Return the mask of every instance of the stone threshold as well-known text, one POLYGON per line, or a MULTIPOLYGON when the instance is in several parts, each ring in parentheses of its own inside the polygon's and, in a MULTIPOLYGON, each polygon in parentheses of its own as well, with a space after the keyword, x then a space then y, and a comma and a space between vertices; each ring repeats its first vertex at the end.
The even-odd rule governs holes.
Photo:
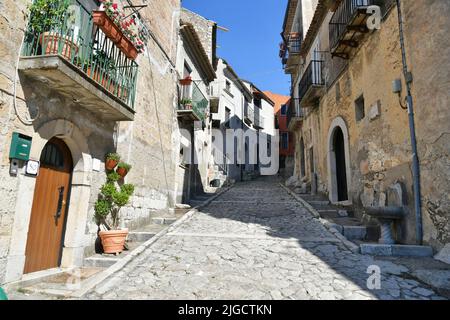
POLYGON ((361 244, 360 246, 361 254, 380 256, 390 256, 421 257, 433 257, 433 249, 429 246, 408 245, 388 244, 361 244))

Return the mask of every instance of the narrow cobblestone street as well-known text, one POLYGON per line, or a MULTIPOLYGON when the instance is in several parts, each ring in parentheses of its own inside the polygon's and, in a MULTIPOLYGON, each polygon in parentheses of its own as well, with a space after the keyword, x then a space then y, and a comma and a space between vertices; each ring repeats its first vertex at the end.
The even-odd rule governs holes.
POLYGON ((404 275, 407 267, 388 260, 352 253, 299 203, 274 181, 257 180, 238 184, 198 212, 170 233, 164 236, 118 273, 101 284, 84 297, 90 299, 441 299, 436 293, 404 275), (367 290, 368 268, 371 264, 381 267, 381 290, 367 290))

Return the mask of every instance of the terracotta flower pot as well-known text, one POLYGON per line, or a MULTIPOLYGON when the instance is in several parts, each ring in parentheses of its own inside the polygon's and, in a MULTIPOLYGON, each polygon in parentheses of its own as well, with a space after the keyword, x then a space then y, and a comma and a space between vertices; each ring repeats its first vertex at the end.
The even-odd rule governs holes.
POLYGON ((122 31, 116 23, 107 15, 105 11, 95 10, 92 15, 93 17, 93 23, 99 27, 102 30, 106 37, 116 44, 119 49, 130 59, 135 60, 137 57, 139 52, 132 42, 124 35, 122 31))
POLYGON ((188 86, 191 85, 192 81, 193 81, 191 77, 187 77, 185 78, 180 80, 180 84, 184 86, 188 86))
POLYGON ((99 234, 103 247, 104 253, 110 254, 114 254, 121 253, 124 249, 125 242, 129 232, 127 228, 123 230, 118 230, 100 231, 99 234))
POLYGON ((68 60, 72 60, 72 59, 78 52, 78 46, 74 43, 70 37, 61 35, 56 33, 45 32, 40 35, 39 41, 43 48, 45 48, 45 55, 54 54, 59 54, 60 45, 62 45, 61 55, 68 60))
POLYGON ((129 59, 134 60, 137 58, 138 54, 139 53, 137 49, 134 45, 127 37, 123 36, 121 40, 117 45, 121 50, 129 59))
POLYGON ((117 24, 107 15, 105 11, 95 10, 97 11, 93 11, 92 15, 93 19, 93 23, 98 26, 109 39, 116 44, 120 42, 123 36, 123 33, 117 24))
POLYGON ((116 172, 123 178, 128 174, 128 170, 127 170, 124 168, 117 168, 116 172))
POLYGON ((118 162, 118 161, 111 159, 107 159, 105 163, 105 165, 106 169, 110 171, 113 170, 117 166, 118 162))

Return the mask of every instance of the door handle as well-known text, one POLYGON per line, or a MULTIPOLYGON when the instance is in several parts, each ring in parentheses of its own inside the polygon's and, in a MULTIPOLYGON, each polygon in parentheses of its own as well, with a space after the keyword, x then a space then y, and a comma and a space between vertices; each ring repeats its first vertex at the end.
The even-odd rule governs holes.
POLYGON ((55 217, 56 223, 61 216, 62 214, 62 207, 66 204, 64 200, 64 190, 65 190, 64 186, 61 186, 58 190, 59 195, 58 202, 57 211, 54 217, 55 217))

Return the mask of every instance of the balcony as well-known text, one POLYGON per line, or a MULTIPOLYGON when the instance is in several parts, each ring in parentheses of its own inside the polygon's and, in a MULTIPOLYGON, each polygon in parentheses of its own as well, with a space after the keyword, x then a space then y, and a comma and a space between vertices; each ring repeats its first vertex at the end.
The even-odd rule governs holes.
POLYGON ((246 103, 245 101, 244 110, 244 122, 249 126, 250 126, 254 123, 255 119, 254 120, 255 116, 254 110, 247 101, 246 103))
POLYGON ((369 30, 367 27, 367 20, 369 16, 367 12, 368 7, 375 4, 376 0, 342 0, 332 17, 329 25, 331 54, 345 59, 349 58, 352 49, 357 48, 362 38, 369 30))
POLYGON ((301 107, 312 107, 317 106, 320 99, 324 92, 325 83, 323 76, 323 66, 324 62, 320 60, 312 60, 305 71, 299 85, 299 102, 301 107))
MULTIPOLYGON (((134 107, 138 69, 137 63, 129 57, 94 24, 92 12, 88 10, 78 1, 72 0, 71 5, 76 14, 71 13, 67 10, 57 16, 45 16, 46 12, 33 21, 41 21, 42 25, 38 25, 30 23, 25 35, 25 40, 19 63, 19 70, 21 74, 30 79, 46 86, 74 102, 79 106, 98 115, 104 120, 119 121, 129 121, 134 119, 134 107)), ((52 5, 59 6, 58 2, 51 2, 52 5)))
POLYGON ((300 128, 302 123, 304 119, 304 115, 303 110, 299 107, 298 103, 298 99, 291 99, 291 104, 289 107, 287 117, 288 131, 293 132, 300 128))
POLYGON ((280 57, 282 58, 282 62, 286 73, 292 73, 297 65, 300 63, 301 59, 300 50, 301 52, 301 46, 302 42, 299 33, 292 33, 288 39, 287 38, 286 44, 282 44, 282 49, 280 53, 280 57))
POLYGON ((211 84, 210 89, 210 113, 215 114, 219 112, 219 106, 222 89, 222 87, 219 82, 215 82, 211 84))
POLYGON ((264 129, 264 122, 265 118, 257 112, 255 112, 254 117, 254 122, 253 124, 255 129, 264 129))
POLYGON ((187 86, 182 86, 182 97, 180 101, 178 106, 177 115, 178 119, 185 121, 191 122, 196 121, 204 121, 206 118, 206 114, 209 102, 195 82, 191 82, 193 83, 187 86))

